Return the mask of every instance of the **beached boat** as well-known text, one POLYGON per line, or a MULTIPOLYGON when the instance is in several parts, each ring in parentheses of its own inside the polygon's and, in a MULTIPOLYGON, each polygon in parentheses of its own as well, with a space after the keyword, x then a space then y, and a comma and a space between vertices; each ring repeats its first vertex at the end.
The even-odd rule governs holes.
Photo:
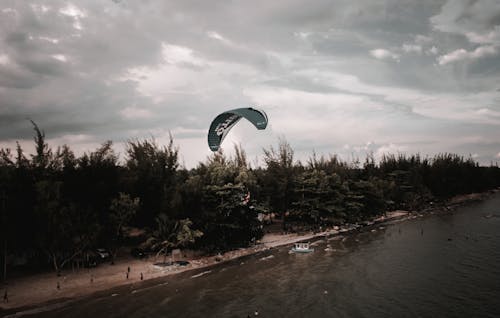
POLYGON ((310 244, 308 243, 295 243, 291 250, 291 252, 296 253, 309 253, 314 251, 314 248, 310 248, 310 244))

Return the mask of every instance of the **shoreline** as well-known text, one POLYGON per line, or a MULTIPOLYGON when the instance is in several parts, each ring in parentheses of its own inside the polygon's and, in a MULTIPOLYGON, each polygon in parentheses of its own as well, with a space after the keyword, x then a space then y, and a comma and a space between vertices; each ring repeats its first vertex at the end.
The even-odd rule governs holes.
MULTIPOLYGON (((320 232, 295 233, 291 234, 271 233, 265 235, 256 246, 229 251, 221 255, 215 255, 207 256, 196 259, 187 259, 191 264, 185 267, 175 266, 162 267, 153 265, 164 257, 152 257, 145 260, 140 260, 132 258, 118 259, 116 265, 103 264, 93 269, 83 269, 73 272, 66 270, 61 277, 56 277, 53 272, 26 276, 11 281, 7 286, 9 297, 9 303, 0 303, 0 315, 13 317, 39 313, 56 309, 89 297, 107 297, 124 288, 129 288, 131 292, 143 290, 157 285, 162 279, 176 277, 180 278, 200 275, 214 267, 234 261, 278 247, 290 245, 297 242, 341 235, 348 235, 356 231, 368 229, 372 226, 398 221, 402 221, 439 213, 447 213, 467 204, 484 200, 498 192, 498 189, 481 193, 462 195, 415 212, 401 211, 387 212, 385 216, 381 216, 356 224, 333 228, 320 232), (125 277, 128 267, 131 268, 129 280, 125 277), (143 273, 144 281, 140 277, 139 273, 143 273)), ((0 290, 3 296, 5 285, 0 290)))

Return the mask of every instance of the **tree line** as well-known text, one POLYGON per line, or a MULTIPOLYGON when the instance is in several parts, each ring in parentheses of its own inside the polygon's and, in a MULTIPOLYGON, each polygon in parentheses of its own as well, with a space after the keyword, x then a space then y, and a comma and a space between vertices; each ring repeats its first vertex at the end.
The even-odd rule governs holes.
POLYGON ((433 201, 443 200, 454 195, 485 191, 500 186, 500 170, 497 165, 481 166, 471 158, 447 153, 437 155, 432 158, 423 158, 418 155, 386 155, 378 162, 370 155, 362 162, 346 162, 334 155, 318 157, 314 152, 306 162, 295 160, 293 148, 283 139, 276 148, 271 146, 263 150, 264 166, 251 168, 242 146, 235 146, 234 156, 229 157, 219 150, 191 170, 179 165, 179 152, 171 136, 167 145, 158 145, 154 139, 128 140, 124 162, 120 162, 109 140, 95 150, 77 157, 67 144, 52 150, 48 145, 43 131, 33 121, 35 153, 27 156, 18 142, 16 149, 0 148, 0 208, 2 212, 2 264, 6 264, 6 257, 22 256, 34 268, 51 266, 59 271, 99 247, 106 247, 114 257, 121 247, 131 244, 128 232, 131 228, 141 229, 145 234, 142 242, 133 242, 159 253, 166 253, 174 248, 189 247, 210 252, 216 252, 249 245, 263 236, 263 216, 275 213, 284 231, 298 226, 316 228, 358 222, 394 209, 416 210, 433 201))

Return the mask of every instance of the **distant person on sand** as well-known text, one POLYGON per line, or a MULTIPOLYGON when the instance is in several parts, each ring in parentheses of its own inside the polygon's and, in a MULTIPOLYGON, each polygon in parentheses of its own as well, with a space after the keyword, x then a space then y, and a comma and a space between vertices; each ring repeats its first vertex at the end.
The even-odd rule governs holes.
POLYGON ((126 272, 126 279, 129 279, 129 272, 126 272))
POLYGON ((60 284, 58 280, 57 285, 57 290, 60 290, 60 284))
POLYGON ((8 303, 8 292, 6 288, 5 290, 3 299, 5 303, 8 303))
POLYGON ((142 282, 143 278, 143 274, 141 271, 140 275, 140 279, 142 282))

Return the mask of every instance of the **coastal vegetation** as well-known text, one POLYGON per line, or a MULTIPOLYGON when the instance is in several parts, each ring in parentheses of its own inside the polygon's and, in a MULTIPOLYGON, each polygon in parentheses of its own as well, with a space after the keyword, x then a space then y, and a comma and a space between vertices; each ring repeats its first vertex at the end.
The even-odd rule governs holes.
POLYGON ((485 191, 500 186, 500 169, 497 165, 481 166, 471 158, 445 153, 429 158, 418 155, 387 155, 377 161, 370 155, 362 162, 346 162, 333 155, 327 157, 314 154, 305 162, 295 161, 293 148, 284 140, 280 140, 277 148, 270 147, 263 150, 264 166, 251 168, 242 146, 235 146, 235 156, 229 157, 219 150, 191 170, 179 165, 179 151, 171 137, 168 145, 160 146, 152 139, 128 141, 124 160, 120 161, 109 140, 97 149, 77 157, 67 144, 53 150, 47 145, 44 132, 33 122, 35 154, 27 156, 19 143, 15 149, 0 148, 1 265, 15 266, 16 262, 30 268, 52 268, 58 273, 69 265, 88 266, 94 250, 103 247, 111 252, 111 261, 124 246, 165 255, 175 248, 191 248, 212 253, 250 245, 264 234, 263 222, 270 222, 270 214, 276 215, 275 221, 284 232, 303 228, 312 230, 341 224, 359 222, 390 210, 417 210, 455 195, 485 191), (133 228, 142 235, 131 235, 133 228))

